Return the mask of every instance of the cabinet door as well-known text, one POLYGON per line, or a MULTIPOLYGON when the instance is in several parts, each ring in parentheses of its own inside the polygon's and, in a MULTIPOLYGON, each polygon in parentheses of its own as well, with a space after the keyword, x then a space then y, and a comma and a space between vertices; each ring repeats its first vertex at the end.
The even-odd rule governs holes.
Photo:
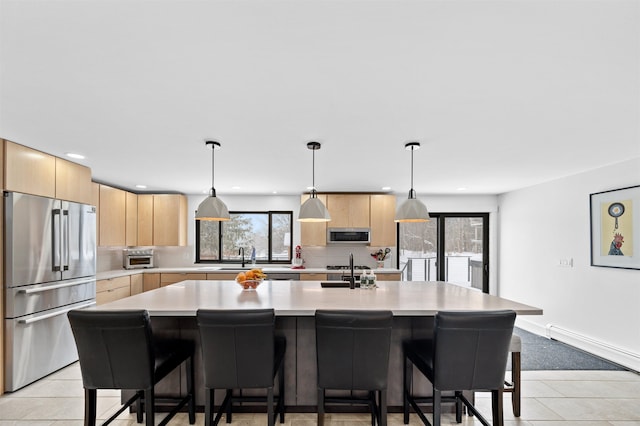
POLYGON ((235 280, 235 279, 237 275, 236 273, 207 273, 207 280, 235 280))
POLYGON ((100 185, 100 242, 101 246, 125 246, 125 232, 126 196, 125 191, 104 185, 100 185))
POLYGON ((401 274, 399 273, 391 273, 389 274, 377 274, 376 279, 379 281, 401 281, 401 274))
POLYGON ((135 274, 137 275, 132 275, 130 276, 131 284, 130 282, 131 291, 131 295, 133 295, 141 293, 144 291, 143 282, 143 274, 135 274))
POLYGON ((137 229, 138 227, 138 196, 130 192, 126 192, 125 201, 125 245, 130 246, 134 246, 138 245, 137 241, 138 233, 137 229))
POLYGON ((187 242, 187 222, 186 218, 187 210, 187 203, 186 196, 175 194, 161 194, 153 196, 153 245, 160 246, 185 246, 187 242))
POLYGON ((327 207, 331 216, 330 227, 360 228, 368 228, 370 225, 370 202, 369 195, 365 194, 328 194, 327 199, 327 207))
POLYGON ((92 199, 91 204, 96 206, 96 242, 97 246, 101 246, 100 237, 100 196, 100 184, 93 182, 91 183, 92 193, 92 199))
POLYGON ((72 201, 85 204, 91 204, 92 200, 91 169, 85 166, 68 161, 60 158, 55 158, 55 186, 56 198, 72 201))
POLYGON ((160 275, 162 274, 156 273, 144 273, 143 276, 143 290, 144 292, 159 288, 160 288, 160 275))
POLYGON ((138 211, 137 234, 137 245, 142 246, 149 246, 153 245, 153 195, 138 195, 138 211))
POLYGON ((370 195, 370 216, 371 238, 370 244, 372 247, 391 246, 396 246, 396 222, 394 222, 396 205, 396 197, 393 195, 370 195))
POLYGON ((182 281, 189 280, 207 280, 207 273, 161 273, 160 286, 163 287, 175 283, 182 281))
POLYGON ((50 155, 9 141, 5 141, 5 190, 54 198, 55 194, 55 157, 50 155))
POLYGON ((303 281, 326 281, 328 278, 326 273, 301 273, 300 276, 300 280, 303 281))
MULTIPOLYGON (((301 242, 301 246, 322 246, 326 245, 327 222, 300 222, 301 242)), ((321 200, 326 207, 327 201, 327 196, 323 194, 318 194, 317 198, 321 200)), ((301 197, 301 204, 309 198, 310 194, 303 194, 301 197)))

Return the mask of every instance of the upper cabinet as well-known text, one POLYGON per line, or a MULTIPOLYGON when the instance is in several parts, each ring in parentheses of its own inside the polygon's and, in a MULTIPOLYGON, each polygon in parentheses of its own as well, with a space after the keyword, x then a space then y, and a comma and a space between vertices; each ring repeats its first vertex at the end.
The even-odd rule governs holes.
POLYGON ((125 242, 127 246, 136 246, 137 244, 138 209, 138 195, 130 192, 125 192, 125 242))
POLYGON ((331 227, 357 228, 366 228, 370 227, 370 196, 366 194, 327 194, 327 206, 331 219, 328 226, 331 227))
POLYGON ((100 204, 99 209, 99 246, 124 246, 126 242, 126 191, 108 186, 100 184, 99 189, 100 204))
POLYGON ((91 174, 91 169, 87 167, 56 157, 55 162, 56 166, 55 171, 56 193, 56 198, 73 201, 86 204, 91 204, 92 197, 91 174))
MULTIPOLYGON (((327 222, 300 222, 301 236, 301 245, 306 246, 322 246, 326 245, 327 222)), ((317 197, 326 207, 327 201, 327 196, 324 194, 318 194, 317 197)), ((303 194, 301 197, 301 204, 305 202, 310 196, 309 194, 303 194)))
POLYGON ((187 243, 187 200, 186 196, 179 194, 140 194, 138 197, 138 227, 137 231, 138 239, 137 244, 143 246, 147 245, 162 246, 185 246, 187 243))
POLYGON ((91 176, 91 170, 87 167, 8 141, 4 141, 5 179, 4 189, 12 191, 90 204, 92 199, 91 176))
POLYGON ((371 238, 370 245, 375 247, 386 246, 396 246, 396 230, 397 226, 394 221, 396 206, 396 197, 393 195, 379 194, 372 194, 370 197, 370 216, 371 238))

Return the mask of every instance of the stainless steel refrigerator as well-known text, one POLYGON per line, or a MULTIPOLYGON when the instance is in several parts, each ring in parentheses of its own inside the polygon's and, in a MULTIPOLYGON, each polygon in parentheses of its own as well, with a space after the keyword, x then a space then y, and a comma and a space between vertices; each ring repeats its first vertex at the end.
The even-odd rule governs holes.
POLYGON ((72 333, 66 315, 67 311, 95 304, 96 286, 96 210, 94 206, 12 192, 4 192, 5 270, 5 390, 14 391, 77 360, 77 353, 72 333))

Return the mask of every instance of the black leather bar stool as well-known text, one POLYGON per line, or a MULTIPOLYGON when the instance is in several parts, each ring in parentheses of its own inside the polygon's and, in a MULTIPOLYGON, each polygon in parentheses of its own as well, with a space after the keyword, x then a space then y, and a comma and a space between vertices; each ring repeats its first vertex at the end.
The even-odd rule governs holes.
POLYGON ((517 335, 514 334, 511 339, 509 350, 511 357, 511 381, 505 381, 504 393, 511 393, 513 415, 516 417, 520 417, 521 413, 521 351, 522 345, 521 338, 517 335))
POLYGON ((441 404, 442 400, 453 400, 456 405, 456 421, 461 422, 462 402, 474 414, 483 425, 490 426, 489 422, 484 418, 462 393, 462 391, 491 391, 493 425, 503 426, 503 390, 507 358, 516 314, 509 310, 502 311, 438 312, 435 317, 433 339, 408 341, 404 343, 404 396, 403 401, 404 423, 408 425, 410 404, 426 426, 430 424, 418 404, 433 402, 433 426, 440 426, 441 404), (433 396, 429 398, 420 398, 411 396, 412 364, 433 384, 433 396), (454 391, 454 397, 442 397, 442 391, 454 391))
POLYGON ((279 391, 276 409, 280 416, 280 422, 284 424, 284 355, 286 348, 286 341, 283 337, 275 336, 275 317, 273 308, 258 310, 197 310, 197 321, 201 338, 205 391, 205 425, 210 426, 212 422, 212 411, 215 389, 226 389, 226 395, 212 424, 217 425, 224 411, 227 415, 227 424, 232 422, 232 406, 234 402, 267 401, 268 425, 273 426, 275 422, 274 405, 274 378, 278 375, 279 391), (233 396, 233 389, 267 388, 267 397, 233 396))
POLYGON ((366 404, 370 406, 373 426, 377 423, 382 426, 386 426, 387 408, 386 395, 391 333, 393 318, 392 311, 317 310, 315 316, 318 389, 318 425, 324 425, 325 403, 337 403, 366 404), (368 391, 367 398, 345 397, 325 397, 325 389, 338 390, 353 390, 368 391))
POLYGON ((143 406, 147 426, 155 425, 155 404, 170 400, 155 398, 154 385, 185 362, 186 369, 187 395, 176 400, 177 404, 158 425, 166 425, 184 405, 188 403, 189 423, 195 424, 195 408, 193 359, 194 347, 193 341, 174 339, 161 339, 153 336, 149 315, 146 310, 118 311, 99 311, 76 310, 68 312, 68 316, 77 346, 85 396, 85 425, 92 426, 96 424, 96 403, 97 389, 109 389, 132 390, 136 393, 112 416, 104 424, 108 424, 127 408, 137 401, 137 423, 143 423, 143 406))

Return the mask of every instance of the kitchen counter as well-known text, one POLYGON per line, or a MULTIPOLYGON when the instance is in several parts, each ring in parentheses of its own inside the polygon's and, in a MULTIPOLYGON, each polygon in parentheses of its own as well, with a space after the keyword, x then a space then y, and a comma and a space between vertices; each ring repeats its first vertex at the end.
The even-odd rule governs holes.
MULTIPOLYGON (((108 279, 145 273, 205 273, 209 274, 224 273, 237 273, 246 269, 239 266, 235 269, 233 264, 228 266, 202 266, 153 268, 145 269, 136 269, 128 270, 122 269, 98 272, 96 278, 97 280, 108 279)), ((288 266, 255 266, 261 269, 267 274, 272 273, 310 274, 315 273, 339 274, 344 272, 348 273, 348 271, 335 270, 331 270, 324 268, 316 268, 294 269, 288 266)), ((399 274, 401 270, 393 268, 383 268, 381 269, 371 269, 376 275, 381 274, 399 274)), ((357 269, 354 271, 359 274, 363 270, 357 269)))

